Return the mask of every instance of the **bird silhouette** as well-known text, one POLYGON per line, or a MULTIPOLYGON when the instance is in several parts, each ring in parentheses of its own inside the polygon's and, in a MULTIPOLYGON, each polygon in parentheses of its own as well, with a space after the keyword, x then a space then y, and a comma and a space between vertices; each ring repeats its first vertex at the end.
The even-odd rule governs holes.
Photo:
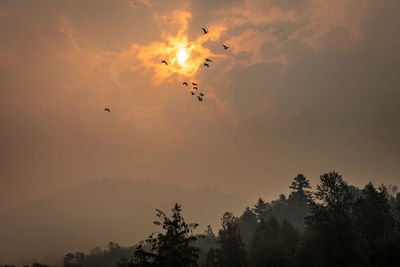
POLYGON ((188 83, 186 82, 181 83, 186 86, 188 86, 188 83))
POLYGON ((169 64, 164 60, 160 63, 163 63, 167 65, 169 64))
POLYGON ((194 83, 191 84, 194 86, 198 86, 198 84, 194 83))
POLYGON ((104 111, 108 111, 106 112, 110 113, 110 109, 108 108, 104 108, 104 111))
POLYGON ((224 44, 221 45, 225 48, 223 49, 226 50, 230 48, 224 44))
POLYGON ((200 96, 204 96, 204 93, 200 93, 200 96))
POLYGON ((209 67, 209 64, 205 63, 204 64, 205 67, 209 67))
POLYGON ((207 58, 205 58, 205 61, 208 62, 212 62, 212 60, 207 58))
POLYGON ((189 92, 192 94, 190 95, 195 95, 195 93, 193 92, 189 92))
POLYGON ((198 87, 194 86, 193 89, 198 90, 198 87))
POLYGON ((201 96, 197 96, 197 97, 199 101, 203 101, 203 98, 201 96))
POLYGON ((207 34, 208 32, 209 31, 205 28, 202 28, 204 34, 207 34))

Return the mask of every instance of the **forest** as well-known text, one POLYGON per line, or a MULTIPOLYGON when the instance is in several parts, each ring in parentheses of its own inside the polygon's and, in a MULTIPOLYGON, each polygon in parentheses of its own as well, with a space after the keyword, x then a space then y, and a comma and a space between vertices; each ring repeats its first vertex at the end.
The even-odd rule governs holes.
MULTIPOLYGON (((204 232, 200 234, 200 226, 196 223, 186 222, 183 216, 184 211, 182 206, 176 202, 169 213, 156 209, 154 225, 160 230, 149 234, 148 238, 131 247, 126 247, 110 242, 107 249, 95 248, 86 253, 78 252, 66 254, 62 260, 62 267, 137 267, 152 266, 179 267, 242 267, 275 266, 279 267, 326 266, 400 266, 400 194, 396 185, 374 185, 370 182, 362 189, 348 184, 338 172, 322 174, 316 188, 312 190, 309 180, 302 174, 298 174, 293 180, 289 187, 291 191, 288 196, 281 194, 277 200, 266 202, 260 197, 253 207, 247 207, 239 218, 227 211, 222 215, 220 228, 215 234, 210 225, 204 227, 204 232)), ((32 267, 49 267, 49 265, 33 262, 32 267)), ((0 267, 12 267, 12 265, 4 265, 0 267)))

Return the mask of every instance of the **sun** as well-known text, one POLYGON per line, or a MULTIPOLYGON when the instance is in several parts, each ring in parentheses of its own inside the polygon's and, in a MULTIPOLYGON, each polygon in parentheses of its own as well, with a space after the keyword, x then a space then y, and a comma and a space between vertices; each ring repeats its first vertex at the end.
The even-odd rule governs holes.
POLYGON ((177 60, 179 65, 183 66, 188 58, 189 56, 185 48, 183 46, 179 51, 177 55, 177 60))

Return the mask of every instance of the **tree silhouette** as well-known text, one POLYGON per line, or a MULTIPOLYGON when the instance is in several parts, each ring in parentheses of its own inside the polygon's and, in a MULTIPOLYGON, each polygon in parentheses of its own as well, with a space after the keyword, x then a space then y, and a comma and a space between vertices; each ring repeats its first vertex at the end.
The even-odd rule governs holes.
POLYGON ((264 202, 265 201, 261 198, 259 198, 253 209, 254 214, 255 214, 258 221, 260 221, 266 218, 268 210, 268 204, 264 202))
POLYGON ((289 187, 291 189, 293 189, 293 191, 300 192, 304 192, 308 195, 310 193, 306 193, 308 189, 311 189, 311 187, 308 180, 307 179, 303 174, 299 174, 294 178, 292 179, 294 180, 292 183, 289 187))
POLYGON ((392 251, 392 243, 395 242, 395 222, 388 203, 386 187, 382 186, 378 190, 369 182, 362 191, 364 196, 355 202, 354 213, 355 226, 361 231, 367 242, 368 255, 370 266, 396 266, 396 263, 400 265, 399 257, 395 260, 397 253, 394 255, 390 255, 392 251))
POLYGON ((302 174, 298 174, 293 180, 294 180, 289 188, 293 190, 290 194, 288 198, 288 209, 286 219, 290 221, 298 230, 303 230, 304 226, 304 218, 309 214, 310 210, 308 204, 311 199, 311 192, 308 190, 312 188, 311 187, 306 177, 302 174))
POLYGON ((266 221, 261 221, 258 225, 253 237, 251 249, 249 255, 250 266, 258 267, 269 266, 283 267, 292 265, 296 246, 299 235, 293 226, 285 220, 281 223, 275 218, 273 217, 266 221))
POLYGON ((315 201, 310 202, 311 215, 306 218, 306 230, 302 244, 299 251, 299 260, 303 266, 363 266, 365 262, 363 250, 364 246, 360 236, 353 227, 351 218, 352 198, 349 188, 347 184, 337 172, 322 174, 319 183, 314 194, 315 201))
POLYGON ((251 244, 253 235, 257 226, 257 219, 255 214, 251 211, 249 207, 246 207, 245 211, 243 212, 242 216, 240 216, 238 220, 238 224, 243 241, 246 249, 249 249, 251 244))
MULTIPOLYGON (((197 262, 199 251, 200 250, 192 245, 197 239, 193 234, 193 230, 199 225, 194 223, 187 224, 181 214, 182 210, 180 205, 176 203, 172 209, 172 215, 170 219, 163 211, 157 209, 156 212, 158 219, 154 224, 161 227, 163 232, 155 233, 151 234, 148 239, 142 241, 135 251, 135 261, 133 266, 145 266, 186 267, 199 266, 197 262), (144 244, 150 246, 149 250, 144 249, 144 244)), ((119 266, 125 266, 130 264, 125 261, 119 266)))
POLYGON ((222 218, 222 227, 219 231, 217 242, 217 248, 209 251, 207 258, 206 266, 211 267, 241 267, 246 266, 247 262, 247 254, 241 236, 237 220, 231 212, 226 212, 222 218))
MULTIPOLYGON (((221 220, 221 228, 216 236, 209 224, 202 235, 195 235, 192 231, 199 226, 193 223, 186 223, 182 215, 182 207, 176 203, 173 207, 171 215, 167 216, 162 210, 156 210, 157 220, 152 223, 161 228, 136 246, 124 247, 110 241, 106 249, 96 248, 85 254, 81 252, 69 253, 63 257, 63 267, 108 267, 112 266, 127 267, 196 267, 200 265, 204 267, 256 267, 260 266, 289 267, 332 267, 336 266, 353 267, 375 267, 400 266, 400 194, 394 185, 374 187, 371 182, 362 189, 347 184, 337 172, 321 174, 319 183, 313 193, 307 177, 300 173, 294 178, 289 187, 292 192, 287 196, 281 193, 278 198, 269 202, 259 198, 253 209, 247 207, 239 218, 226 211, 221 220)), ((48 267, 48 265, 33 262, 32 267, 48 267)), ((13 267, 13 265, 0 265, 0 267, 13 267)))

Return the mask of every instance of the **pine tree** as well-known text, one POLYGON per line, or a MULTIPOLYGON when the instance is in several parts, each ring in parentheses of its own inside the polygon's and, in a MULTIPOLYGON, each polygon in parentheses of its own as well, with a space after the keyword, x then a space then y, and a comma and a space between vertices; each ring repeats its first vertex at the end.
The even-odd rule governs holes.
POLYGON ((353 214, 354 213, 355 226, 361 231, 367 242, 368 256, 371 266, 395 266, 396 264, 400 264, 400 259, 398 256, 394 263, 392 259, 396 258, 397 252, 392 256, 390 247, 394 240, 395 234, 395 222, 388 203, 386 187, 382 186, 378 190, 369 182, 362 191, 364 196, 356 201, 353 214))
POLYGON ((304 239, 298 255, 301 263, 305 266, 349 266, 347 267, 364 266, 365 262, 364 246, 361 237, 353 226, 351 217, 352 203, 352 196, 348 185, 337 172, 322 174, 320 178, 321 183, 318 185, 314 194, 315 201, 310 203, 311 213, 306 219, 306 231, 304 235, 304 239))
POLYGON ((311 187, 306 177, 302 174, 298 174, 293 180, 294 180, 289 188, 293 190, 290 194, 288 200, 288 210, 287 215, 288 213, 287 219, 291 221, 295 227, 299 229, 299 230, 303 230, 304 226, 304 219, 309 213, 309 209, 308 204, 311 199, 311 193, 309 190, 311 187))
POLYGON ((298 233, 293 226, 284 219, 281 224, 274 216, 266 221, 261 221, 258 225, 253 237, 251 249, 249 255, 250 266, 255 267, 273 266, 282 267, 291 266, 294 257, 296 244, 298 239, 298 233))
POLYGON ((293 178, 294 180, 290 186, 288 187, 293 190, 299 192, 304 192, 311 188, 311 187, 308 180, 307 179, 303 174, 298 174, 297 176, 293 178))
POLYGON ((241 237, 239 228, 237 223, 237 219, 234 217, 232 213, 226 212, 222 218, 222 227, 219 231, 217 242, 217 248, 209 250, 207 257, 206 267, 243 267, 247 265, 247 254, 241 237))
POLYGON ((268 210, 268 204, 264 202, 265 201, 261 198, 259 198, 256 204, 253 209, 253 211, 256 216, 258 221, 264 220, 266 218, 268 210))
POLYGON ((238 220, 238 224, 243 241, 245 245, 246 249, 250 248, 252 237, 257 226, 257 218, 255 214, 251 211, 249 207, 246 207, 246 208, 242 215, 238 220))

